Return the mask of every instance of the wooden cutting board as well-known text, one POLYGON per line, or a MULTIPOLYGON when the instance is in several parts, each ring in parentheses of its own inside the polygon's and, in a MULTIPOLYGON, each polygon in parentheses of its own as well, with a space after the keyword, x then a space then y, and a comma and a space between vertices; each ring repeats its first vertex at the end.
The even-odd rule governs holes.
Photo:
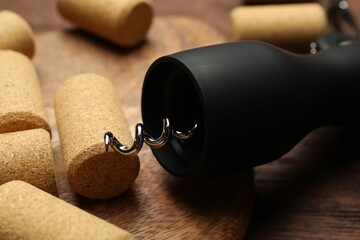
POLYGON ((100 74, 110 79, 114 84, 120 96, 124 109, 132 131, 137 122, 141 122, 140 100, 142 83, 146 71, 152 62, 160 56, 195 47, 224 42, 225 40, 219 33, 209 26, 197 20, 181 17, 155 18, 150 33, 142 45, 130 50, 125 50, 80 30, 57 31, 38 34, 36 38, 37 51, 34 60, 42 86, 46 108, 49 115, 52 129, 52 140, 60 198, 108 221, 134 234, 137 239, 240 239, 244 236, 251 214, 253 198, 253 171, 245 172, 236 176, 187 179, 178 179, 170 175, 161 168, 149 148, 145 147, 139 156, 141 161, 141 168, 140 173, 133 187, 118 197, 107 200, 92 200, 81 197, 74 193, 68 185, 64 169, 53 107, 53 95, 61 82, 74 75, 88 72, 100 74))

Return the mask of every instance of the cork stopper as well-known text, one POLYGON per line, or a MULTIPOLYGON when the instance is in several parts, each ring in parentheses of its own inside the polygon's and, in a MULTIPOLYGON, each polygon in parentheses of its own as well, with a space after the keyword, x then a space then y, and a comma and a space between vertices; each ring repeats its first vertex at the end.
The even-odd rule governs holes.
POLYGON ((33 33, 31 28, 29 25, 21 16, 14 12, 6 10, 0 10, 0 49, 4 49, 17 51, 25 55, 30 58, 32 58, 35 52, 35 45, 33 33))
POLYGON ((37 75, 30 59, 20 53, 10 50, 0 50, 0 130, 0 134, 3 133, 18 131, 31 129, 42 128, 46 130, 50 133, 51 132, 46 113, 44 108, 42 95, 39 81, 37 75))
POLYGON ((124 156, 111 150, 107 153, 104 142, 104 134, 109 131, 113 132, 115 136, 119 136, 119 140, 126 145, 130 146, 133 142, 126 119, 121 107, 119 98, 110 81, 103 77, 93 74, 81 74, 73 77, 65 81, 59 88, 56 93, 54 105, 64 161, 68 177, 69 184, 75 192, 88 198, 101 199, 117 196, 131 186, 135 180, 138 174, 140 166, 138 157, 134 157, 124 156))
POLYGON ((77 240, 81 239, 92 240, 129 240, 133 239, 133 235, 124 230, 82 210, 39 189, 27 183, 20 181, 12 181, 0 186, 0 217, 1 221, 0 228, 0 239, 10 240, 15 239, 42 240, 53 240, 58 239, 77 240))
POLYGON ((58 8, 61 15, 68 20, 82 28, 124 47, 131 47, 138 44, 143 40, 149 29, 151 24, 153 15, 152 4, 151 0, 109 0, 105 1, 91 0, 58 0, 58 8))
POLYGON ((286 3, 300 3, 311 2, 315 2, 318 0, 243 0, 243 3, 246 4, 263 4, 286 3))
POLYGON ((50 140, 50 136, 48 132, 42 129, 35 129, 33 130, 20 131, 11 133, 0 134, 0 185, 12 180, 21 180, 29 183, 45 191, 54 195, 57 195, 57 190, 54 172, 54 166, 53 155, 50 140))
POLYGON ((231 39, 235 41, 246 40, 257 40, 266 42, 285 49, 297 52, 310 52, 310 43, 319 37, 330 32, 332 29, 327 17, 325 9, 318 3, 295 3, 293 4, 279 4, 267 5, 245 6, 240 6, 233 9, 230 14, 232 23, 232 34, 231 39))

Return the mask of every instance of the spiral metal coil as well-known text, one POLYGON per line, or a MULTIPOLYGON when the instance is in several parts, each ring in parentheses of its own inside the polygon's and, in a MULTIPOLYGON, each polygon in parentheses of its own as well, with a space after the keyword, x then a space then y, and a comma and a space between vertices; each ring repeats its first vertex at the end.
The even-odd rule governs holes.
POLYGON ((192 137, 197 127, 197 124, 187 132, 185 133, 179 131, 173 130, 171 128, 170 122, 168 118, 163 118, 163 126, 161 135, 157 138, 154 138, 147 133, 144 129, 144 125, 142 123, 138 123, 135 128, 135 138, 132 146, 127 146, 123 144, 110 132, 104 133, 104 141, 107 153, 110 147, 117 152, 123 155, 136 155, 142 148, 144 143, 145 143, 152 148, 161 148, 166 144, 169 139, 171 135, 177 139, 182 140, 186 140, 192 137))

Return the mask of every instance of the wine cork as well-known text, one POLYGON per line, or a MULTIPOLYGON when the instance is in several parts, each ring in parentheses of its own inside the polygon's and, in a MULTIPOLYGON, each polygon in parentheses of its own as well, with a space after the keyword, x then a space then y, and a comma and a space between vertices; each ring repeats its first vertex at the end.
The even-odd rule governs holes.
POLYGON ((135 180, 138 174, 140 166, 138 157, 124 156, 111 150, 107 153, 104 142, 104 134, 110 130, 124 145, 131 146, 133 142, 128 126, 127 121, 121 107, 119 98, 111 82, 105 78, 94 74, 82 74, 73 77, 65 81, 59 88, 56 93, 54 104, 57 122, 64 160, 69 182, 74 191, 88 198, 101 199, 117 196, 131 186, 135 180))
POLYGON ((152 2, 149 0, 109 0, 105 1, 93 0, 58 0, 58 7, 59 11, 63 17, 74 23, 82 28, 124 47, 131 47, 139 43, 143 40, 151 25, 153 15, 152 6, 152 2))
POLYGON ((329 33, 332 29, 325 10, 319 3, 296 3, 292 4, 281 4, 254 6, 240 6, 235 8, 231 11, 232 31, 232 40, 238 41, 243 40, 257 40, 266 42, 285 49, 300 52, 309 52, 310 48, 310 43, 322 35, 329 33))
POLYGON ((53 240, 58 239, 77 240, 81 239, 92 240, 129 240, 134 239, 132 234, 80 209, 37 188, 29 184, 22 181, 12 181, 0 186, 0 239, 9 240, 21 239, 34 240, 53 240))
POLYGON ((22 53, 30 58, 32 58, 34 54, 35 50, 35 46, 33 33, 31 28, 25 20, 21 16, 14 12, 6 10, 0 10, 0 49, 5 49, 17 51, 22 53))
POLYGON ((298 3, 311 2, 315 2, 318 0, 243 0, 243 3, 246 4, 250 5, 251 4, 265 4, 282 3, 298 3))
POLYGON ((18 131, 31 129, 42 128, 46 130, 50 133, 51 132, 46 113, 44 108, 42 95, 39 81, 37 75, 30 59, 20 53, 10 50, 0 50, 0 133, 18 131))
POLYGON ((57 195, 57 190, 55 177, 53 156, 50 139, 50 136, 48 132, 42 129, 36 129, 32 130, 21 131, 10 133, 0 134, 0 185, 11 180, 21 180, 29 183, 45 191, 54 195, 57 195))

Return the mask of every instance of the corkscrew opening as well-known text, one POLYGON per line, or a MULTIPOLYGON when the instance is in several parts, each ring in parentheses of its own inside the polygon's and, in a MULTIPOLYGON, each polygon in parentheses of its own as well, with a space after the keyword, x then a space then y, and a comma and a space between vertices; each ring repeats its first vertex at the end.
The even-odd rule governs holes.
POLYGON ((146 131, 152 136, 160 135, 161 129, 161 119, 165 116, 171 120, 171 125, 174 130, 167 143, 160 149, 152 149, 153 152, 160 164, 168 171, 177 176, 186 175, 195 169, 194 167, 202 163, 204 157, 203 153, 206 145, 207 140, 205 130, 205 111, 200 89, 191 73, 186 66, 182 66, 180 62, 173 62, 172 59, 166 59, 170 61, 163 61, 159 64, 155 63, 150 69, 145 78, 142 93, 142 115, 146 131))

